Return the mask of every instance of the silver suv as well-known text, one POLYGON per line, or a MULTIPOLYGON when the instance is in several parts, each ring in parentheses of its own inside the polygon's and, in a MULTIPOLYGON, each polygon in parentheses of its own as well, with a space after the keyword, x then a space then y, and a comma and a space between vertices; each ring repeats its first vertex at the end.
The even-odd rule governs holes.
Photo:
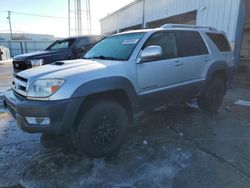
POLYGON ((218 31, 214 28, 182 25, 165 25, 160 28, 126 32, 107 37, 98 43, 84 55, 83 59, 72 61, 62 61, 18 73, 15 77, 13 83, 13 89, 5 93, 4 100, 4 105, 13 116, 24 131, 31 132, 70 134, 74 137, 78 146, 86 153, 92 156, 99 157, 110 154, 117 150, 121 144, 129 124, 133 121, 133 114, 141 110, 150 109, 170 103, 180 102, 196 98, 198 104, 201 109, 212 112, 217 111, 221 104, 226 91, 227 86, 230 82, 235 69, 234 55, 224 33, 218 31))

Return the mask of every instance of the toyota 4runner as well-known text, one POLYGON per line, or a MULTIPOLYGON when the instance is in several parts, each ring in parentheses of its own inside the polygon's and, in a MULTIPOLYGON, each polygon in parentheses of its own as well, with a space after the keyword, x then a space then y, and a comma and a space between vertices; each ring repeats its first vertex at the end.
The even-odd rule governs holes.
POLYGON ((126 32, 107 37, 99 42, 84 55, 82 59, 71 61, 62 61, 18 73, 15 77, 13 83, 13 89, 4 94, 4 104, 7 110, 14 116, 21 128, 25 131, 35 133, 58 133, 74 135, 77 145, 86 153, 92 156, 99 157, 111 154, 119 148, 123 140, 129 124, 133 121, 133 114, 142 110, 152 109, 166 104, 185 101, 196 98, 198 104, 201 109, 212 112, 217 111, 221 104, 227 88, 235 69, 234 55, 224 33, 218 31, 214 28, 182 25, 165 25, 160 28, 126 32))

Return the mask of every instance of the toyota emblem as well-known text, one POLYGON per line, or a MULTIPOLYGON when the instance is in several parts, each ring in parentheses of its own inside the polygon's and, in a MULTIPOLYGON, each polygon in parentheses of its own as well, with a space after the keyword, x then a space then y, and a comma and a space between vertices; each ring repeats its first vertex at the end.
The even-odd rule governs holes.
POLYGON ((19 64, 15 64, 15 67, 18 68, 19 68, 19 64))

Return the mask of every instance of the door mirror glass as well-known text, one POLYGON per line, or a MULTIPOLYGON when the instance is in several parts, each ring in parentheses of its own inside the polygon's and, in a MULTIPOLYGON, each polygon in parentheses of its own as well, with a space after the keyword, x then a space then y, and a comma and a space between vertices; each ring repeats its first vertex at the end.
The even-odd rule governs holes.
POLYGON ((159 46, 153 45, 155 46, 149 46, 143 50, 141 54, 141 58, 142 62, 147 61, 154 60, 161 57, 162 55, 162 48, 159 46))

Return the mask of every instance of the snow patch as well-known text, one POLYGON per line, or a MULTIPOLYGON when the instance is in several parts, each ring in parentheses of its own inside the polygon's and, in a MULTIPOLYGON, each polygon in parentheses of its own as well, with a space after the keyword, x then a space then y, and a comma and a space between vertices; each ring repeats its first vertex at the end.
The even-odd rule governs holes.
MULTIPOLYGON (((106 163, 104 160, 93 160, 93 168, 91 172, 87 178, 86 177, 78 184, 74 184, 74 186, 79 187, 92 187, 92 186, 112 188, 123 187, 159 187, 172 188, 173 179, 181 169, 185 168, 189 159, 191 155, 187 152, 180 150, 173 150, 169 151, 164 151, 160 154, 156 154, 157 156, 162 155, 163 158, 159 157, 159 158, 153 161, 145 161, 145 159, 141 159, 140 163, 130 167, 132 169, 122 168, 123 164, 115 165, 106 163)), ((127 158, 127 160, 132 161, 137 159, 131 159, 127 158)))
POLYGON ((114 188, 127 187, 148 187, 153 188, 157 187, 172 188, 174 178, 180 170, 184 169, 188 165, 191 154, 184 149, 176 149, 176 147, 162 147, 153 151, 151 150, 145 150, 136 154, 134 152, 130 154, 120 156, 111 160, 103 159, 93 159, 86 157, 79 158, 79 160, 69 161, 67 155, 62 155, 53 153, 53 155, 49 154, 49 156, 45 155, 32 160, 32 165, 26 170, 25 175, 21 181, 22 185, 29 187, 51 187, 48 185, 52 185, 55 187, 93 187, 114 188), (52 161, 60 161, 61 159, 63 166, 50 165, 52 161), (60 156, 59 158, 53 156, 60 156))
POLYGON ((250 107, 250 101, 243 100, 239 100, 235 102, 235 104, 243 106, 247 106, 250 107))

